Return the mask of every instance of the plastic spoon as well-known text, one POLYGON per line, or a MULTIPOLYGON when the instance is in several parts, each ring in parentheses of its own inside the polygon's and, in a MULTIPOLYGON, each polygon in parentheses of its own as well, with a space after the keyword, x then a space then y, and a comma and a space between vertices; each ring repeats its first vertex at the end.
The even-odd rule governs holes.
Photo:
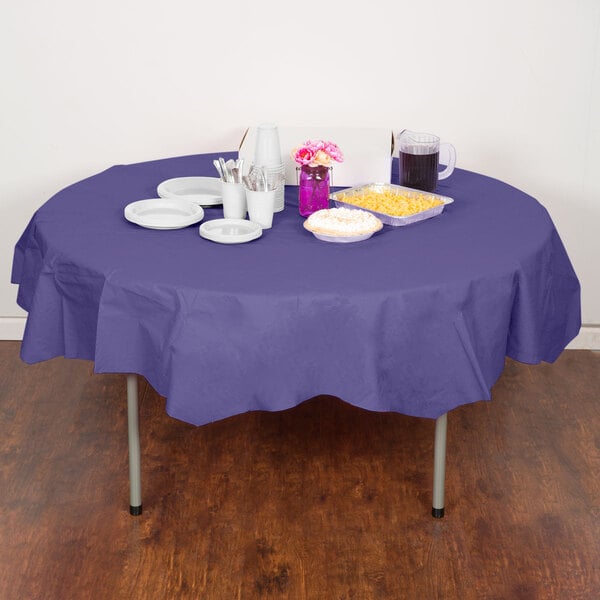
POLYGON ((265 192, 268 191, 268 180, 267 176, 266 169, 265 167, 261 167, 260 171, 263 182, 265 192))
POLYGON ((219 159, 219 161, 223 174, 224 180, 226 182, 231 182, 225 161, 221 156, 219 159))
POLYGON ((214 165, 219 174, 221 180, 224 181, 225 181, 223 172, 219 161, 215 159, 213 162, 214 165))

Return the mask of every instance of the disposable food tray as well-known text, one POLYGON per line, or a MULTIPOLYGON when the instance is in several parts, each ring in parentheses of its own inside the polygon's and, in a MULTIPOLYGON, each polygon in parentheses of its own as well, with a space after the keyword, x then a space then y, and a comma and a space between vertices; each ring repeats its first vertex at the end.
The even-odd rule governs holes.
POLYGON ((393 184, 381 183, 374 183, 345 189, 337 191, 331 194, 330 197, 336 207, 344 207, 352 209, 361 209, 370 212, 381 220, 384 224, 392 226, 403 226, 408 225, 428 219, 438 215, 444 210, 445 206, 453 202, 453 198, 393 184), (406 195, 418 195, 441 200, 444 203, 424 211, 406 216, 396 216, 372 210, 346 202, 340 199, 349 196, 359 196, 366 193, 381 193, 388 191, 392 191, 406 195))

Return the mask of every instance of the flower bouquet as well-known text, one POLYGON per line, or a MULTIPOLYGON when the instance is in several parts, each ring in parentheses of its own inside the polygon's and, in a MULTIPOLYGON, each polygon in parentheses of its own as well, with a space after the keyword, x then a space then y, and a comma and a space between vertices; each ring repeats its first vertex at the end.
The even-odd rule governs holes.
POLYGON ((299 166, 297 167, 299 188, 299 211, 302 216, 307 216, 321 209, 328 208, 329 204, 330 175, 332 162, 343 162, 343 154, 337 145, 333 142, 320 140, 316 141, 308 140, 303 144, 293 149, 291 153, 292 158, 299 166))

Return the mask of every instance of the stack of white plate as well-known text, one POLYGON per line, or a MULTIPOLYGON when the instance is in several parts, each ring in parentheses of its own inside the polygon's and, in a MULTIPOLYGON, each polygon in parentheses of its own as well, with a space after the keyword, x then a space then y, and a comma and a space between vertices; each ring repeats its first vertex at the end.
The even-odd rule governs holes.
POLYGON ((204 216, 203 208, 192 202, 183 200, 159 198, 152 198, 133 202, 127 205, 124 210, 124 215, 127 220, 142 227, 152 229, 181 229, 201 221, 204 216))
POLYGON ((183 199, 197 204, 204 207, 209 207, 222 204, 221 189, 221 179, 213 177, 203 177, 196 176, 192 177, 181 177, 166 180, 159 184, 157 188, 158 195, 162 198, 183 199))
POLYGON ((259 238, 262 234, 262 228, 256 223, 242 219, 218 219, 204 222, 199 229, 199 235, 204 238, 222 244, 237 244, 249 242, 259 238))

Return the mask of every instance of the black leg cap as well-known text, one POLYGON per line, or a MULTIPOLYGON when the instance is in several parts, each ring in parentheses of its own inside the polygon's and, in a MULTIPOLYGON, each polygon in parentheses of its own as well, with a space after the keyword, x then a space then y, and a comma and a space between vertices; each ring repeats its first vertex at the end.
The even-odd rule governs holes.
POLYGON ((444 509, 443 507, 441 508, 432 508, 432 516, 435 518, 443 518, 444 516, 444 509))
POLYGON ((129 509, 131 515, 134 516, 138 516, 142 514, 142 505, 138 505, 140 506, 130 506, 129 509))

